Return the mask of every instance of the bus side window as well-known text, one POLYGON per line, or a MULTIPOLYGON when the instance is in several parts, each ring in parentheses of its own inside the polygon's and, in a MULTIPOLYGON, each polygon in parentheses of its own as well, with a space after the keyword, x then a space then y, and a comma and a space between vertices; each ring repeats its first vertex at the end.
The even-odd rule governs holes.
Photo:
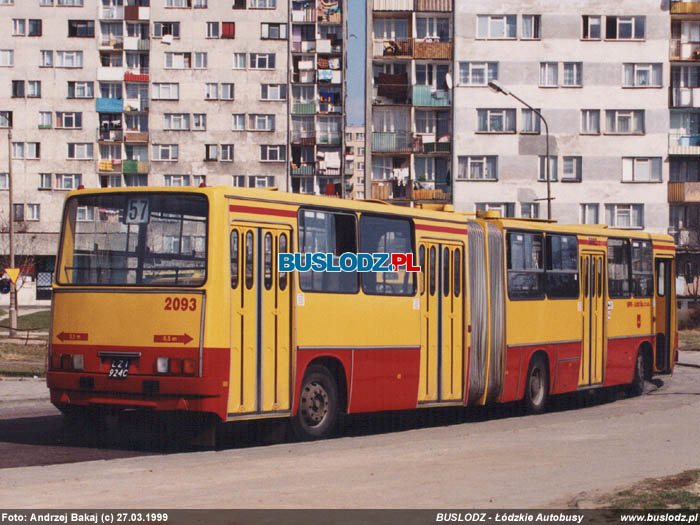
POLYGON ((247 289, 252 289, 254 282, 254 237, 252 231, 248 231, 246 234, 246 243, 245 250, 246 254, 245 265, 245 285, 247 289))
POLYGON ((665 296, 665 285, 666 261, 658 261, 657 266, 657 294, 661 297, 665 296))
POLYGON ((544 297, 544 259, 543 255, 544 249, 543 235, 539 233, 512 231, 507 233, 507 267, 508 293, 511 299, 539 299, 544 297))
POLYGON ((231 284, 231 289, 236 289, 239 281, 239 234, 237 230, 231 231, 230 242, 230 262, 231 284))
POLYGON ((446 246, 443 250, 443 296, 447 297, 450 292, 450 254, 449 250, 446 246))
POLYGON ((421 245, 419 249, 419 264, 421 268, 420 277, 420 295, 423 295, 425 292, 426 267, 425 262, 426 264, 425 257, 425 246, 421 245))
POLYGON ((631 250, 632 288, 633 292, 636 297, 651 297, 653 294, 653 254, 651 242, 647 241, 633 241, 631 250))
POLYGON ((590 289, 589 268, 589 259, 587 256, 584 260, 584 273, 583 277, 584 281, 584 297, 588 299, 590 289))
POLYGON ((608 239, 608 293, 611 298, 626 298, 630 296, 630 270, 629 247, 629 241, 625 239, 608 239))
POLYGON ((431 297, 435 294, 436 284, 436 250, 434 246, 430 246, 429 263, 429 293, 431 297))
POLYGON ((603 264, 601 260, 597 260, 596 264, 597 270, 597 280, 598 278, 597 287, 597 295, 598 297, 602 297, 602 291, 603 285, 602 287, 603 279, 603 264))
POLYGON ((272 267, 273 256, 272 241, 272 236, 269 232, 265 234, 264 247, 264 285, 266 290, 270 290, 272 287, 273 276, 272 267))
POLYGON ((570 235, 548 234, 546 238, 547 258, 546 256, 547 265, 545 286, 548 298, 579 298, 578 269, 577 263, 578 257, 578 242, 576 236, 570 235))
MULTIPOLYGON (((279 237, 279 253, 287 253, 287 237, 285 233, 281 233, 279 237)), ((279 277, 279 288, 282 292, 286 289, 288 276, 288 272, 280 272, 279 277)))

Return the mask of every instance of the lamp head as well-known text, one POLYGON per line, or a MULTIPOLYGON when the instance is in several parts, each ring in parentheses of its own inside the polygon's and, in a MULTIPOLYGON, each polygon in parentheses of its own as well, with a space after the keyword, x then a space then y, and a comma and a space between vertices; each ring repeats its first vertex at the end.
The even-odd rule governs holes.
POLYGON ((488 87, 493 90, 497 92, 499 92, 505 95, 510 95, 510 93, 499 81, 495 80, 490 80, 488 83, 488 87))

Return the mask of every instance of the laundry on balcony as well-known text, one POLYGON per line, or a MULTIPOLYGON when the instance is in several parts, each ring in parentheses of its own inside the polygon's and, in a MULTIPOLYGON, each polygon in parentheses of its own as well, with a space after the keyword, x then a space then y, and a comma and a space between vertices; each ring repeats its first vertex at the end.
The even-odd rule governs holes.
POLYGON ((341 67, 341 63, 340 58, 332 58, 328 60, 328 62, 330 69, 335 70, 339 70, 341 67))
POLYGON ((328 69, 329 67, 329 59, 327 58, 322 57, 318 57, 317 61, 317 65, 319 69, 328 69))
POLYGON ((339 169, 341 166, 340 152, 336 151, 331 152, 326 152, 325 156, 326 168, 335 168, 339 169))
POLYGON ((394 102, 401 102, 406 100, 408 91, 408 77, 407 73, 393 74, 383 73, 379 73, 378 80, 378 95, 390 98, 394 100, 394 102))
POLYGON ((112 171, 112 161, 106 160, 108 161, 100 161, 98 165, 98 170, 102 172, 108 172, 112 171))
POLYGON ((318 78, 319 82, 331 82, 333 78, 333 71, 332 71, 328 69, 319 69, 318 72, 318 78))
POLYGON ((298 62, 298 69, 301 71, 309 70, 313 70, 314 69, 314 65, 313 60, 310 60, 306 61, 302 60, 298 62))

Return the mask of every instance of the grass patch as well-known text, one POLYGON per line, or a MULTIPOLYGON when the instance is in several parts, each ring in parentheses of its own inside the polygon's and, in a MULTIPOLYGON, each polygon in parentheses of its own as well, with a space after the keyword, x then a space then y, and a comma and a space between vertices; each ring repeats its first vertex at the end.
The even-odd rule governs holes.
POLYGON ((693 330, 685 330, 679 331, 679 346, 681 350, 690 351, 700 351, 700 330, 695 329, 693 330))
MULTIPOLYGON (((45 310, 18 316, 17 321, 17 329, 48 330, 50 325, 50 310, 45 310)), ((4 319, 0 322, 0 326, 6 330, 9 325, 9 319, 4 319)))
POLYGON ((650 479, 645 480, 629 489, 617 492, 611 495, 603 497, 601 501, 603 508, 616 509, 688 509, 696 510, 700 509, 700 469, 686 471, 670 477, 650 479))
POLYGON ((44 375, 46 371, 47 347, 47 343, 37 344, 0 343, 0 375, 44 375))
POLYGON ((5 310, 0 308, 0 317, 2 317, 8 314, 9 313, 5 310))

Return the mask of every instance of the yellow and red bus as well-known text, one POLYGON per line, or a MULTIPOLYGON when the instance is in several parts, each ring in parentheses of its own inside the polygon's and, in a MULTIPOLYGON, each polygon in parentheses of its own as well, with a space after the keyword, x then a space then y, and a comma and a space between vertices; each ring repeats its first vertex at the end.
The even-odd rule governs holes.
POLYGON ((300 438, 325 437, 334 430, 339 414, 522 401, 530 412, 544 411, 549 395, 627 384, 639 394, 653 374, 671 374, 677 357, 673 240, 670 236, 588 225, 561 225, 545 221, 500 218, 491 212, 478 215, 394 206, 378 201, 353 201, 251 189, 204 187, 77 190, 67 196, 54 287, 47 381, 53 403, 64 411, 93 408, 128 409, 207 415, 220 421, 288 417, 300 438), (421 272, 278 272, 278 253, 413 253, 421 272))

